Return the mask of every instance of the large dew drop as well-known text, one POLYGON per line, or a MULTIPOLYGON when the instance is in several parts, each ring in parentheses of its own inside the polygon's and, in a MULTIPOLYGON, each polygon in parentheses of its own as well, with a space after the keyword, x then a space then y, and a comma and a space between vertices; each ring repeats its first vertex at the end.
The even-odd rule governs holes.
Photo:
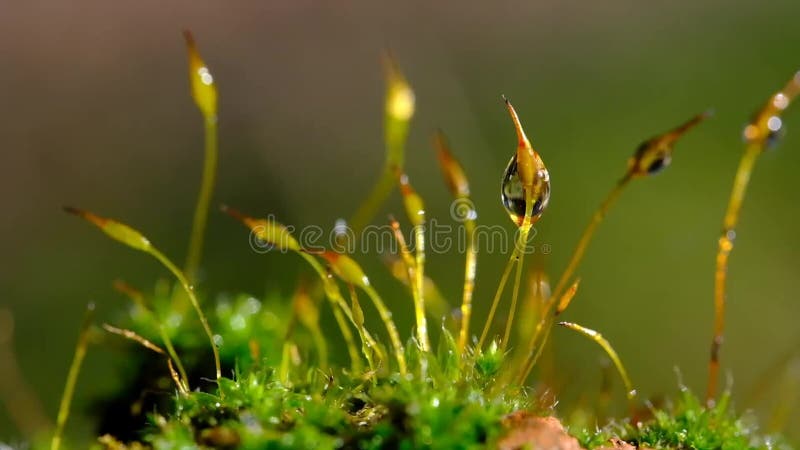
MULTIPOLYGON (((510 217, 518 226, 522 225, 526 207, 523 186, 518 173, 517 162, 517 157, 515 154, 509 162, 507 167, 504 172, 501 185, 501 200, 510 217)), ((550 196, 550 186, 549 173, 546 168, 542 167, 537 171, 534 183, 534 195, 530 218, 530 223, 535 223, 539 218, 547 206, 550 196)))

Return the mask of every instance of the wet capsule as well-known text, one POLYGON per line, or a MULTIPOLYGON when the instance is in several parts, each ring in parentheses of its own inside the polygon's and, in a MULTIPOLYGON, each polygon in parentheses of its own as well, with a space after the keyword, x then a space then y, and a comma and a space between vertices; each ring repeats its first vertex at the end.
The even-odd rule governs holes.
POLYGON ((639 145, 634 154, 630 159, 628 165, 628 177, 642 177, 657 174, 665 168, 670 165, 675 142, 686 132, 704 120, 711 116, 712 111, 707 111, 694 117, 672 130, 660 135, 650 138, 639 145))
POLYGON ((549 173, 538 153, 534 150, 523 129, 517 114, 510 102, 504 98, 506 106, 514 124, 518 140, 517 150, 510 160, 504 172, 501 183, 501 200, 512 221, 519 226, 523 225, 526 212, 526 190, 531 196, 531 209, 528 226, 538 220, 549 202, 550 194, 550 184, 549 173))

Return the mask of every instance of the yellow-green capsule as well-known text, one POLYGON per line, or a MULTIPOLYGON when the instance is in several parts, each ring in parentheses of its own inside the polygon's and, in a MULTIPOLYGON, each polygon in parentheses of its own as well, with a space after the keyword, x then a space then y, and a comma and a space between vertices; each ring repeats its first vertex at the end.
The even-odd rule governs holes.
POLYGON ((345 282, 363 288, 370 286, 370 281, 356 261, 346 255, 330 251, 325 251, 320 254, 329 264, 335 274, 345 282))
POLYGON ((64 207, 65 212, 81 217, 99 228, 106 234, 113 239, 137 250, 148 252, 152 249, 152 245, 148 239, 140 232, 124 224, 111 219, 99 216, 87 211, 71 207, 64 207))
POLYGON ((405 209, 409 220, 413 226, 420 226, 425 224, 425 207, 422 199, 409 183, 407 175, 401 173, 399 180, 401 193, 405 209))
POLYGON ((287 227, 273 220, 262 219, 258 219, 248 216, 233 208, 223 205, 221 208, 223 212, 238 220, 251 230, 252 235, 258 239, 268 244, 275 246, 278 251, 301 251, 300 246, 287 227))
POLYGON ((456 158, 453 156, 443 132, 438 131, 434 139, 434 145, 437 151, 437 157, 443 176, 448 187, 452 194, 456 198, 464 198, 468 197, 470 193, 469 184, 463 168, 456 158))
POLYGON ((387 54, 384 58, 385 75, 387 84, 386 88, 385 107, 386 119, 390 122, 394 122, 402 127, 406 127, 408 122, 413 116, 415 109, 415 96, 413 90, 400 70, 396 62, 391 55, 387 54))
POLYGON ((200 110, 203 116, 208 120, 216 120, 217 114, 217 91, 214 79, 209 69, 201 57, 192 34, 188 30, 184 32, 189 60, 189 74, 191 94, 197 106, 200 110))

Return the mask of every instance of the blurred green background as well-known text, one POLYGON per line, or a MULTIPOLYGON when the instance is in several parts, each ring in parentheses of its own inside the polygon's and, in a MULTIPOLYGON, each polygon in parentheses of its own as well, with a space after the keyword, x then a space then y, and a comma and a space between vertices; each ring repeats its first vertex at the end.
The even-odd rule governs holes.
MULTIPOLYGON (((202 122, 189 97, 182 29, 192 29, 219 85, 221 157, 215 203, 226 202, 258 215, 273 213, 286 224, 332 226, 336 218, 350 216, 375 180, 383 158, 381 50, 391 47, 417 94, 417 109, 407 151, 407 171, 428 204, 429 216, 448 221, 450 197, 441 180, 430 141, 434 129, 443 128, 469 175, 481 223, 512 227, 498 200, 498 181, 516 142, 499 95, 512 98, 531 138, 550 170, 553 190, 550 205, 537 229, 536 242, 550 245, 551 254, 536 259, 556 278, 594 208, 624 170, 627 159, 642 140, 713 106, 717 114, 679 143, 672 167, 659 176, 634 183, 601 227, 579 272, 584 283, 566 318, 599 330, 617 347, 643 397, 673 392, 678 384, 675 366, 692 390, 703 392, 712 318, 712 283, 716 240, 741 147, 740 130, 750 115, 800 67, 800 1, 577 2, 244 2, 0 2, 0 190, 4 199, 0 233, 0 305, 15 313, 15 350, 26 377, 54 417, 85 302, 96 301, 102 318, 112 318, 124 303, 109 287, 116 277, 147 289, 164 273, 153 261, 111 242, 60 210, 62 204, 75 204, 127 222, 146 232, 169 256, 183 260, 202 163, 202 122)), ((770 416, 771 400, 750 406, 745 401, 761 373, 799 343, 797 173, 800 166, 800 111, 786 114, 787 137, 759 162, 745 205, 730 269, 728 331, 722 355, 724 371, 733 375, 737 405, 770 416)), ((295 258, 254 253, 241 226, 216 212, 210 218, 201 291, 210 292, 290 293, 303 268, 295 258)), ((560 410, 566 414, 583 391, 593 396, 600 382, 600 352, 593 344, 563 330, 556 330, 557 372, 566 385, 560 410)), ((79 384, 70 436, 88 436, 91 403, 114 389, 122 355, 92 347, 79 384)), ((374 255, 359 258, 392 306, 404 331, 411 327, 410 301, 374 255)), ((428 270, 454 305, 460 295, 462 257, 453 254, 429 256, 428 270)), ((479 257, 475 317, 483 317, 507 256, 495 254, 479 257)), ((4 405, 0 410, 0 441, 17 438, 4 405)), ((403 213, 395 193, 385 211, 403 213)), ((789 395, 772 385, 769 398, 789 395)))

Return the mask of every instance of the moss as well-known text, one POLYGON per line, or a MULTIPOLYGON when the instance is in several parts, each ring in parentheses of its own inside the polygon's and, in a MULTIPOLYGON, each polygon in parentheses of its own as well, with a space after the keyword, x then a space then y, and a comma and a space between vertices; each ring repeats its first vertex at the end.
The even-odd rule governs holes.
MULTIPOLYGON (((708 116, 701 114, 675 129, 645 141, 629 163, 628 171, 596 212, 554 290, 541 286, 526 305, 540 305, 523 310, 518 341, 510 345, 524 259, 514 247, 476 347, 468 346, 470 301, 475 281, 474 263, 467 255, 460 326, 442 326, 439 341, 430 347, 424 298, 434 282, 424 276, 424 204, 421 196, 412 190, 402 169, 405 136, 413 111, 413 92, 391 60, 387 94, 387 165, 380 182, 351 222, 368 224, 399 177, 409 221, 418 233, 413 254, 407 248, 396 220, 391 223, 400 248, 398 277, 407 283, 415 303, 416 331, 405 345, 395 324, 391 313, 357 262, 347 255, 327 250, 303 249, 286 228, 272 220, 254 219, 228 207, 223 210, 247 226, 258 244, 301 256, 320 278, 315 283, 303 283, 292 301, 274 297, 263 301, 248 295, 205 301, 208 311, 204 311, 192 280, 202 252, 202 235, 213 185, 216 156, 216 89, 205 91, 212 79, 189 37, 190 60, 197 65, 189 74, 202 76, 192 90, 207 125, 207 170, 197 211, 189 260, 184 270, 177 268, 145 235, 123 223, 72 207, 66 210, 90 222, 113 239, 137 251, 148 253, 171 272, 178 284, 159 283, 151 295, 124 288, 135 305, 116 322, 118 333, 154 352, 131 360, 131 389, 107 404, 102 414, 115 429, 101 429, 97 446, 115 449, 151 447, 162 450, 203 448, 240 449, 304 448, 472 449, 503 445, 502 437, 511 430, 527 442, 575 442, 555 419, 538 419, 552 413, 527 385, 528 376, 544 348, 557 317, 566 310, 578 288, 573 276, 597 226, 628 183, 668 166, 676 139, 708 116), (351 367, 328 363, 328 339, 318 327, 323 298, 329 300, 351 360, 351 367), (515 263, 517 267, 503 342, 487 341, 496 309, 515 263), (390 349, 384 348, 368 331, 357 295, 366 295, 378 311, 390 338, 390 349), (175 394, 142 400, 141 392, 164 392, 174 385, 175 394), (138 412, 125 417, 117 413, 133 404, 138 412), (556 439, 542 439, 534 433, 557 433, 556 439), (550 426, 534 428, 537 420, 550 426), (451 334, 460 331, 458 344, 451 334), (506 420, 511 415, 525 420, 506 420)), ((781 440, 759 436, 754 425, 732 411, 728 393, 708 408, 684 388, 667 408, 650 408, 642 419, 614 421, 600 429, 572 428, 578 443, 587 448, 620 446, 622 441, 641 447, 677 449, 766 449, 785 445, 781 440)), ((545 210, 550 177, 540 155, 530 145, 514 108, 505 100, 519 139, 509 179, 517 180, 522 207, 508 212, 520 228, 519 243, 524 245, 528 228, 545 210), (531 197, 541 189, 542 199, 531 197)), ((559 322, 595 341, 611 357, 625 384, 631 407, 636 396, 622 363, 608 341, 596 331, 568 322, 559 322)), ((466 176, 448 153, 443 168, 458 202, 466 200, 466 176)), ((592 411, 577 411, 586 424, 598 414, 592 411)), ((67 413, 72 389, 66 389, 61 411, 67 413)), ((709 398, 714 398, 716 377, 711 369, 709 398)), ((477 217, 470 202, 467 218, 477 217)), ((800 86, 800 76, 786 88, 800 86)), ((715 342, 722 342, 719 327, 715 342)), ((57 432, 53 449, 61 439, 57 432)), ((717 308, 718 320, 725 310, 717 308)))

